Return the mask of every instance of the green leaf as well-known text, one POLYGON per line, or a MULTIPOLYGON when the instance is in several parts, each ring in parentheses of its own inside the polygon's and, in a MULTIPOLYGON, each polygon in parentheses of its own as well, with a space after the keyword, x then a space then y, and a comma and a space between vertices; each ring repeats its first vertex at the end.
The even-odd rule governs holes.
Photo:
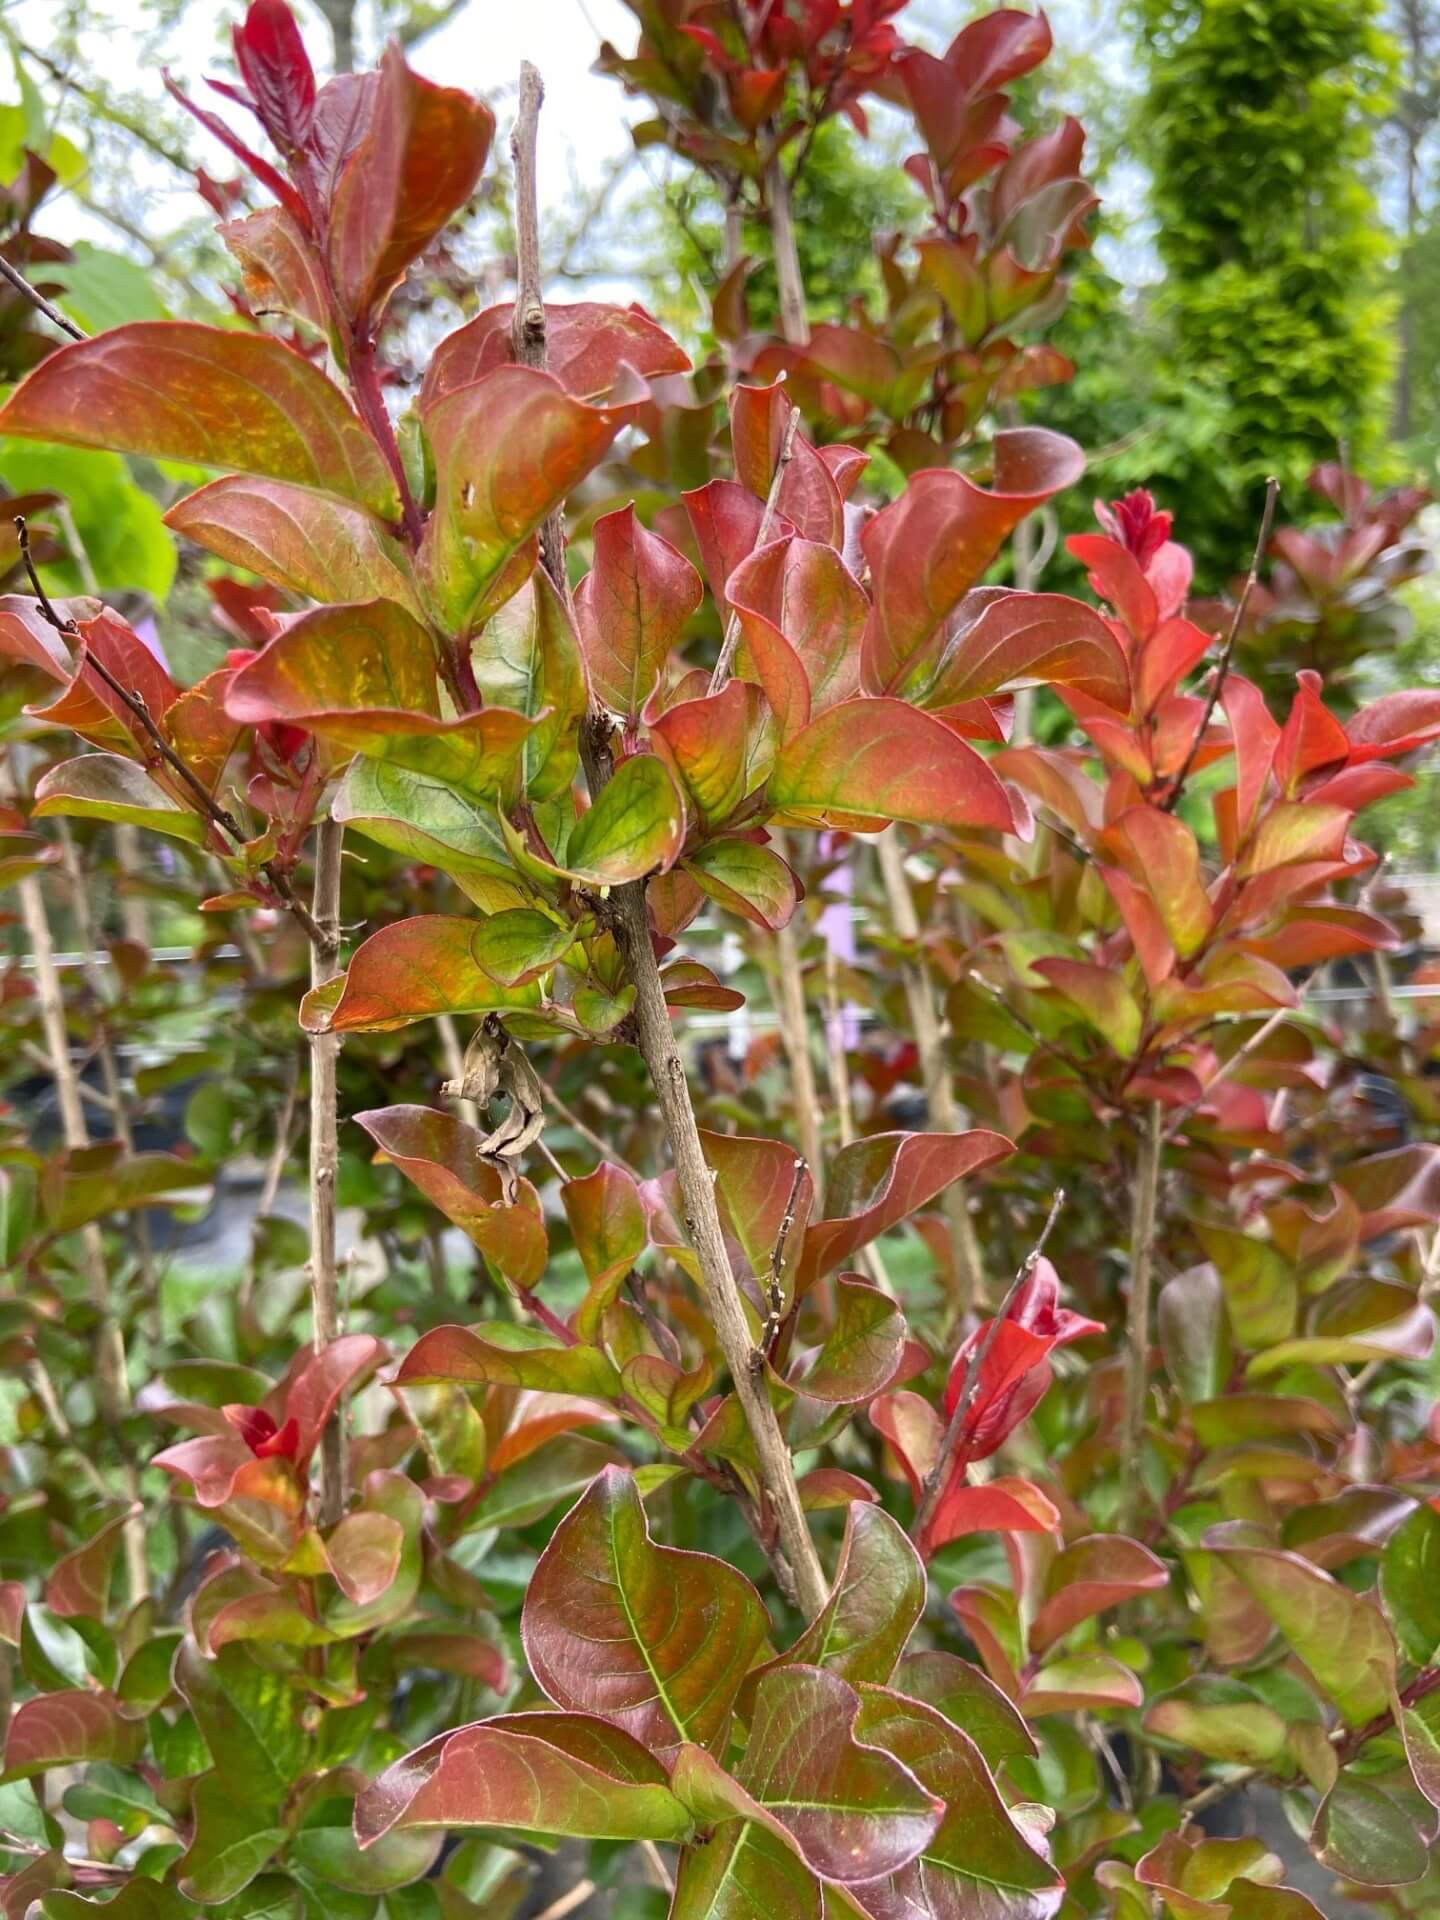
POLYGON ((193 1799, 195 1834, 181 1864, 180 1890, 195 1901, 218 1904, 241 1892, 272 1858, 285 1839, 285 1831, 252 1802, 238 1797, 219 1774, 204 1777, 196 1786, 193 1799))
POLYGON ((438 780, 390 762, 361 757, 351 763, 332 805, 332 818, 353 826, 370 840, 461 879, 471 875, 512 882, 516 877, 494 807, 464 794, 438 780))
POLYGON ((166 319, 166 310, 156 294, 150 274, 133 259, 79 240, 72 245, 70 259, 47 265, 46 278, 61 288, 57 302, 87 333, 98 334, 137 321, 166 319))
POLYGON ((579 724, 586 708, 587 688, 580 645, 568 613, 544 569, 536 569, 527 585, 489 620, 470 650, 475 679, 485 703, 509 707, 535 723, 524 748, 524 789, 531 801, 550 797, 568 788, 577 764, 579 724))
POLYGON ((728 1820, 719 1825, 702 1847, 686 1849, 680 1861, 668 1920, 780 1920, 822 1920, 821 1886, 787 1842, 758 1821, 728 1820))
POLYGON ((1214 1760, 1241 1765, 1265 1767, 1284 1751, 1287 1732, 1286 1721, 1239 1681, 1208 1679, 1189 1682, 1155 1703, 1148 1711, 1144 1723, 1148 1732, 1214 1760))
POLYGON ((663 762, 654 754, 635 754, 621 764, 589 810, 577 822, 565 856, 565 872, 600 886, 619 885, 673 865, 684 840, 684 817, 679 795, 663 762))
MULTIPOLYGON (((126 461, 120 455, 13 439, 0 443, 0 477, 13 493, 57 492, 68 502, 80 546, 99 590, 138 590, 163 601, 172 586, 177 565, 175 543, 168 534, 158 504, 135 483, 126 461)), ((70 595, 87 590, 87 576, 73 558, 49 564, 42 572, 50 588, 70 595)))
POLYGON ((1298 1305, 1298 1284, 1294 1270, 1277 1248, 1237 1230, 1197 1221, 1192 1230, 1208 1258, 1216 1265, 1224 1290, 1230 1323, 1237 1343, 1249 1349, 1266 1348, 1288 1339, 1294 1330, 1298 1305))
POLYGON ((1157 1333, 1169 1377, 1181 1396, 1190 1403, 1212 1400, 1222 1392, 1231 1374, 1232 1350, 1224 1291, 1217 1274, 1199 1266, 1168 1281, 1161 1290, 1157 1306, 1157 1333))
POLYGON ((1364 1886, 1380 1888, 1410 1884, 1424 1877, 1430 1862, 1429 1836, 1433 1828, 1433 1810, 1411 1781, 1408 1771, 1386 1777, 1364 1777, 1351 1768, 1343 1770, 1318 1809, 1311 1843, 1321 1863, 1364 1886))
POLYGON ((1440 1646, 1440 1515, 1427 1503, 1418 1507, 1390 1537, 1380 1561, 1379 1585, 1382 1601, 1406 1655, 1422 1667, 1431 1665, 1440 1646))
POLYGON ((710 1556, 661 1546, 652 1541, 633 1476, 611 1467, 560 1524, 536 1567, 525 1600, 522 1631, 531 1671, 545 1692, 561 1707, 602 1714, 660 1753, 685 1741, 718 1748, 724 1743, 738 1689, 769 1628, 759 1597, 743 1575, 710 1556))
POLYGON ((500 1474, 470 1515, 470 1528, 524 1526, 541 1517, 563 1501, 572 1500, 602 1473, 616 1464, 616 1453, 610 1448, 576 1434, 567 1434, 523 1458, 500 1474))
POLYGON ((113 753, 90 753, 51 768, 37 784, 34 817, 65 816, 128 823, 197 845, 205 842, 207 825, 197 812, 179 806, 138 764, 113 753))
POLYGON ((213 1760, 216 1777, 235 1801, 251 1806, 278 1808, 285 1800, 305 1763, 306 1741, 298 1719, 300 1701, 282 1673, 261 1668, 242 1647, 225 1647, 214 1659, 206 1659, 188 1638, 176 1658, 175 1682, 190 1707, 213 1760))
POLYGON ((0 433, 166 458, 287 481, 355 502, 390 520, 400 512, 396 486, 377 446, 336 387, 317 368, 276 339, 258 333, 168 320, 130 324, 53 352, 16 388, 0 413, 0 433))

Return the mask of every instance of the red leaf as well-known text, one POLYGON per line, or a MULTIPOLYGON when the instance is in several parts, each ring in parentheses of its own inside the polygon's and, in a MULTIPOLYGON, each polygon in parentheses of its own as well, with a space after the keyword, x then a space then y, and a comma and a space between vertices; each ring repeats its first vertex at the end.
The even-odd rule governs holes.
POLYGON ((336 291, 352 320, 369 327, 410 264, 471 197, 487 156, 494 131, 494 116, 483 102, 460 90, 433 85, 409 69, 393 41, 384 51, 369 101, 368 135, 350 156, 335 191, 326 248, 336 291))
POLYGON ((956 1134, 926 1133, 890 1133, 871 1136, 841 1150, 833 1163, 826 1191, 826 1218, 807 1226, 801 1256, 800 1278, 802 1287, 847 1261, 855 1251, 926 1205, 958 1179, 969 1176, 1013 1152, 1013 1143, 996 1133, 979 1130, 956 1134))
POLYGON ((861 539, 871 573, 874 607, 865 639, 864 674, 866 685, 887 691, 905 686, 945 620, 990 564, 1004 540, 1024 516, 1080 477, 1085 458, 1073 441, 1040 429, 1019 429, 997 433, 994 445, 995 490, 983 491, 965 476, 952 470, 927 470, 913 475, 902 496, 868 522, 861 539))
POLYGON ((242 24, 233 30, 233 44, 237 65, 250 94, 255 113, 277 150, 288 160, 306 144, 311 128, 316 96, 315 77, 296 23, 285 0, 251 0, 242 24))
MULTIPOLYGON (((574 398, 595 402, 608 398, 626 366, 645 378, 690 371, 689 357, 637 304, 625 309, 596 302, 565 305, 546 303, 547 370, 574 398)), ((443 340, 432 356, 421 393, 420 409, 428 414, 445 395, 479 380, 498 367, 513 363, 511 303, 490 307, 443 340)))
POLYGON ((144 1744, 144 1721, 123 1718, 117 1701, 109 1692, 74 1690, 47 1693, 23 1702, 11 1718, 5 1745, 5 1773, 12 1778, 29 1777, 55 1767, 103 1761, 126 1765, 134 1759, 144 1744))
POLYGON ((979 1486, 953 1482, 940 1497, 921 1546, 927 1560, 943 1545, 970 1534, 983 1531, 1059 1533, 1061 1513, 1041 1490, 1021 1477, 1003 1476, 979 1486))
POLYGON ((989 599, 971 625, 948 640, 923 691, 907 685, 906 692, 929 708, 947 706, 1023 684, 1064 684, 1120 712, 1129 712, 1131 675, 1125 658, 1107 623, 1085 603, 1061 595, 1014 592, 989 599))
POLYGON ((574 595, 576 619, 592 688, 598 701, 622 718, 637 719, 656 687, 667 658, 703 598, 703 585, 693 566, 675 548, 639 523, 632 504, 595 521, 593 566, 574 595))

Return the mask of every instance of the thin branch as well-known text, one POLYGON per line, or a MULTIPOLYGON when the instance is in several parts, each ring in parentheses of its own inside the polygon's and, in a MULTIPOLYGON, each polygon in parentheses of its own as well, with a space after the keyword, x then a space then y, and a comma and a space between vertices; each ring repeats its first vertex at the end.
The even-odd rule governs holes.
POLYGON ((1130 1273, 1125 1364, 1125 1390, 1121 1444, 1122 1532, 1134 1533, 1143 1492, 1143 1449, 1149 1366, 1153 1280, 1161 1152, 1164 1138, 1160 1103, 1155 1101, 1148 1108, 1135 1173, 1130 1250, 1130 1273))
POLYGON ((1178 805, 1186 782, 1224 688, 1249 600, 1258 580, 1259 570, 1269 543, 1279 491, 1279 481, 1273 476, 1267 480, 1264 507, 1251 565, 1235 608, 1229 630, 1206 703, 1186 756, 1163 807, 1165 812, 1173 812, 1178 805))
MULTIPOLYGON (((321 1032, 311 1035, 310 1140, 309 1146, 310 1272, 313 1308, 313 1344, 318 1354, 340 1337, 342 1329, 336 1254, 336 1185, 338 1166, 337 1099, 338 1036, 321 1032)), ((314 918, 321 937, 311 952, 311 989, 323 986, 339 972, 339 903, 344 826, 330 818, 321 821, 317 831, 313 901, 314 918)), ((321 1441, 320 1478, 320 1525, 327 1528, 337 1525, 344 1514, 347 1492, 343 1401, 327 1423, 321 1441)))
MULTIPOLYGON (((756 1447, 762 1479, 802 1608, 813 1618, 825 1604, 829 1588, 806 1523, 791 1458, 763 1376, 751 1370, 753 1346, 742 1293, 730 1265, 710 1168, 705 1161, 685 1071, 675 1038, 650 934, 643 879, 616 887, 608 907, 617 946, 636 997, 634 1015, 639 1045, 653 1084, 674 1162, 687 1226, 698 1260, 704 1295, 756 1447)), ((517 357, 532 366, 544 367, 546 348, 539 241, 536 147, 543 84, 536 68, 522 64, 519 115, 512 143, 518 274, 512 339, 517 357)), ((607 717, 593 705, 581 725, 581 753, 592 798, 597 798, 613 772, 607 717)), ((541 559, 558 591, 565 596, 563 523, 554 515, 541 536, 541 559)))
MULTIPOLYGON (((124 685, 90 649, 84 649, 83 665, 93 671, 140 724, 160 760, 175 774, 193 798, 201 815, 239 847, 247 837, 232 812, 221 806, 164 735, 142 696, 124 685)), ((44 590, 33 560, 28 527, 23 516, 14 516, 21 557, 41 614, 57 631, 78 639, 76 622, 62 618, 44 590)), ((324 945, 324 936, 304 904, 296 896, 288 874, 268 859, 259 867, 279 899, 304 930, 313 947, 324 945)))
POLYGON ((618 1167, 638 1182, 646 1177, 613 1144, 608 1142, 562 1099, 558 1092, 548 1083, 543 1083, 544 1099, 560 1122, 574 1132, 604 1160, 618 1167))
POLYGON ((969 1361, 957 1401, 946 1428, 937 1457, 923 1485, 921 1499, 911 1527, 911 1538, 918 1541, 925 1533, 961 1451, 966 1424, 979 1393, 984 1366, 1017 1297, 1035 1271, 1065 1203, 1064 1188, 1055 1189, 1049 1212, 1036 1242, 1017 1271, 1001 1305, 987 1327, 969 1361))
MULTIPOLYGON (((794 441, 800 418, 800 409, 796 405, 791 410, 784 432, 776 465, 753 546, 755 552, 765 545, 777 512, 778 499, 786 471, 793 456, 794 441)), ((712 696, 720 692, 729 680, 740 635, 740 614, 733 608, 728 619, 720 651, 711 675, 707 692, 712 696)))
POLYGON ((54 325, 75 341, 82 341, 91 336, 29 282, 10 262, 0 255, 0 275, 39 312, 54 325))

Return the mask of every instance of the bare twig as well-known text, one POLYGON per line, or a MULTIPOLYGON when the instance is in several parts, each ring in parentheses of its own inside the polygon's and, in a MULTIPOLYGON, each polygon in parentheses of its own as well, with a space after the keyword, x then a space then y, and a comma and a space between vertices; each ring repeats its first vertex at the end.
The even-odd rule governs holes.
MULTIPOLYGON (((810 1166, 818 1200, 823 1190, 823 1121, 810 1044, 810 1028, 799 942, 792 920, 773 934, 775 965, 771 983, 780 1035, 792 1077, 794 1106, 803 1155, 810 1166)), ((770 828, 773 849, 783 860, 788 852, 783 829, 770 828)))
MULTIPOLYGON (((754 543, 755 552, 765 545, 777 512, 777 504, 786 471, 793 456, 794 441, 800 418, 800 409, 793 406, 784 433, 775 468, 754 543)), ((719 654, 712 672, 708 688, 710 696, 720 692, 729 681, 740 634, 740 615, 732 609, 727 622, 719 654)))
POLYGON ((545 1104, 551 1109, 560 1122, 574 1132, 603 1159, 618 1167, 638 1182, 645 1177, 617 1148, 584 1120, 547 1081, 543 1087, 545 1104))
POLYGON ((849 1145, 854 1137, 853 1097, 845 1048, 844 1017, 840 1000, 838 978, 838 960, 833 943, 826 942, 824 969, 826 1013, 825 1021, 827 1069, 831 1095, 835 1102, 841 1148, 849 1145))
POLYGON ((771 241, 779 295, 781 330, 788 343, 805 346, 810 339, 805 292, 792 216, 790 184, 777 152, 766 171, 765 182, 769 206, 771 241))
POLYGON ((1235 608, 1227 636, 1206 703, 1185 758, 1163 807, 1165 812, 1173 812, 1182 797, 1184 787, 1223 691, 1249 600, 1258 580, 1259 570, 1269 543, 1279 491, 1279 482, 1273 476, 1267 480, 1264 507, 1251 565, 1235 608))
POLYGON ((6 259, 0 254, 0 275, 39 312, 54 325, 76 341, 82 341, 91 336, 42 294, 6 259))
MULTIPOLYGON (((902 976, 926 1094, 929 1126, 938 1131, 953 1133, 963 1130, 964 1120, 955 1097, 940 1021, 928 980, 917 961, 904 962, 902 976)), ((942 1202, 948 1225, 952 1259, 957 1279, 955 1308, 960 1315, 984 1300, 985 1276, 963 1181, 956 1181, 946 1190, 942 1202)), ((897 830, 893 825, 876 839, 877 856, 895 933, 906 942, 917 942, 921 931, 904 864, 903 853, 897 830)))
MULTIPOLYGON (((143 728, 159 759, 177 776, 194 800, 200 814, 238 846, 244 844, 245 835, 235 816, 218 802, 166 738, 140 693, 127 688, 94 653, 86 648, 83 662, 110 689, 143 728)), ((77 639, 77 624, 61 617, 42 586, 32 557, 28 527, 22 515, 15 518, 21 557, 42 616, 58 631, 77 639)), ((323 944, 320 931, 306 907, 296 896, 288 874, 268 860, 259 868, 280 900, 305 931, 313 947, 323 944)))
MULTIPOLYGON (((336 1255, 335 1190, 338 1164, 337 1097, 338 1035, 318 1032, 311 1036, 309 1191, 311 1239, 310 1256, 314 1346, 317 1354, 341 1336, 341 1317, 336 1255)), ((328 818, 318 824, 312 909, 320 939, 311 952, 311 988, 323 986, 339 972, 339 901, 344 826, 328 818)), ((321 1526, 334 1527, 343 1516, 346 1499, 346 1457, 343 1403, 338 1405, 321 1438, 321 1526)))
POLYGON ((921 1499, 911 1527, 911 1538, 917 1541, 923 1537, 961 1451, 967 1423, 981 1386, 984 1366, 1017 1297, 1039 1263, 1065 1202, 1064 1189, 1055 1189, 1049 1212, 1036 1242, 1017 1271, 1003 1301, 971 1356, 957 1401, 946 1428, 936 1459, 923 1485, 921 1499))
POLYGON ((1149 1104, 1136 1165, 1131 1230, 1129 1296, 1125 1364, 1125 1392, 1121 1441, 1122 1531, 1134 1532, 1143 1495, 1143 1445, 1148 1387, 1153 1280, 1161 1152, 1164 1138, 1159 1101, 1149 1104))
POLYGON ((595 1883, 586 1877, 578 1882, 536 1916, 536 1920, 561 1920, 589 1900, 596 1890, 595 1883))

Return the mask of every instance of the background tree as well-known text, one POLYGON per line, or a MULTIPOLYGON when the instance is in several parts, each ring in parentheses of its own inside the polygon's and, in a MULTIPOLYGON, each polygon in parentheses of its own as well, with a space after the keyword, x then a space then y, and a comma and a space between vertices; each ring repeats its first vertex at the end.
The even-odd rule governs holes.
POLYGON ((1394 51, 1373 0, 1283 0, 1259 9, 1241 0, 1143 0, 1140 12, 1148 85, 1135 129, 1153 174, 1150 204, 1165 282, 1155 304, 1171 332, 1160 370, 1165 381, 1216 398, 1223 408, 1216 458, 1171 449, 1171 471, 1150 461, 1152 479, 1182 495, 1201 573, 1232 569, 1252 536, 1266 473, 1276 471, 1285 497, 1298 497, 1308 468, 1345 445, 1361 465, 1374 459, 1385 417, 1393 351, 1382 275, 1388 248, 1371 182, 1375 134, 1394 76, 1394 51))

